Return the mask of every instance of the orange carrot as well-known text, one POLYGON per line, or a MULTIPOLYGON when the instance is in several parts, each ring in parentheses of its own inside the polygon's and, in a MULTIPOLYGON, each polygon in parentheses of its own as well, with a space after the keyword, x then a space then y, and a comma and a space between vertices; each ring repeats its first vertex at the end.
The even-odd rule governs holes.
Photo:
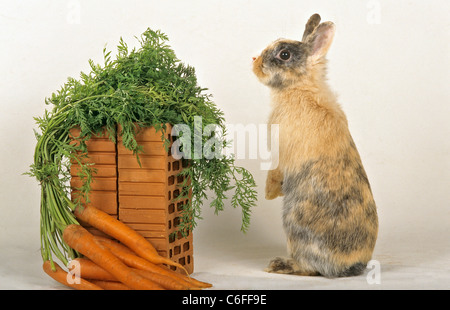
POLYGON ((133 270, 137 273, 138 273, 144 277, 149 279, 160 285, 164 288, 168 290, 182 290, 193 289, 186 284, 186 285, 183 284, 177 279, 172 278, 168 276, 153 272, 148 271, 134 268, 130 268, 133 270))
POLYGON ((159 255, 153 245, 137 232, 125 224, 106 213, 92 206, 84 206, 75 208, 74 214, 77 218, 98 229, 121 242, 133 251, 139 256, 155 264, 165 264, 177 267, 183 270, 188 274, 185 268, 179 264, 159 255))
POLYGON ((123 284, 123 283, 115 281, 97 280, 91 280, 91 282, 105 290, 130 290, 130 288, 123 284))
POLYGON ((105 245, 110 245, 116 248, 117 249, 119 249, 125 253, 136 255, 136 253, 134 252, 126 246, 115 240, 108 238, 100 236, 94 236, 95 240, 105 245))
POLYGON ((188 282, 191 283, 192 287, 197 288, 208 288, 212 287, 212 284, 198 280, 192 277, 183 275, 172 270, 167 268, 166 266, 158 266, 158 268, 165 270, 168 274, 172 274, 174 277, 178 277, 184 279, 188 282))
POLYGON ((208 283, 202 282, 194 279, 194 278, 183 275, 164 267, 158 266, 132 253, 132 251, 125 246, 119 243, 109 239, 99 237, 95 237, 97 241, 102 244, 116 256, 120 259, 127 265, 134 268, 144 270, 155 273, 164 275, 178 281, 181 284, 190 288, 205 288, 213 286, 208 283))
POLYGON ((56 271, 52 270, 52 263, 48 260, 43 263, 43 268, 44 272, 48 274, 52 278, 58 282, 66 286, 79 290, 102 290, 102 288, 84 279, 80 278, 73 281, 73 283, 69 282, 68 280, 72 275, 62 269, 58 264, 54 262, 54 266, 56 267, 56 271))
POLYGON ((85 258, 76 258, 69 263, 74 267, 78 267, 79 269, 80 276, 85 279, 92 280, 115 281, 117 281, 117 279, 107 271, 90 260, 85 258))
MULTIPOLYGON (((105 270, 88 259, 84 258, 78 258, 71 261, 72 264, 77 264, 80 272, 81 277, 88 280, 93 283, 105 289, 105 286, 111 287, 113 289, 114 282, 119 283, 115 277, 105 270)), ((170 290, 181 290, 188 289, 188 287, 169 277, 160 274, 152 273, 148 271, 134 268, 131 268, 132 270, 146 278, 158 284, 164 288, 170 290)))
POLYGON ((173 273, 169 272, 169 269, 164 268, 156 265, 138 256, 132 252, 129 252, 132 251, 125 246, 117 242, 110 240, 105 239, 97 238, 97 240, 116 256, 124 262, 127 266, 156 273, 157 273, 171 277, 176 280, 181 279, 180 282, 183 284, 188 285, 190 283, 180 277, 174 277, 175 272, 173 273))
POLYGON ((154 290, 163 289, 161 286, 134 272, 112 253, 104 247, 100 245, 95 241, 94 236, 81 226, 77 224, 71 224, 66 227, 63 232, 63 239, 69 247, 82 254, 113 275, 118 280, 130 288, 140 290, 154 290))

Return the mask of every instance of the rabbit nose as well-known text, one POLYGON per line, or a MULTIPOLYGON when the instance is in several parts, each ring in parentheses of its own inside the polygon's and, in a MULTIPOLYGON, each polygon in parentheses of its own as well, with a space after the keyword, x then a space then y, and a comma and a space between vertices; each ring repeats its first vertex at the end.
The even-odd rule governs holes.
POLYGON ((252 57, 252 60, 255 61, 256 59, 256 57, 252 57))

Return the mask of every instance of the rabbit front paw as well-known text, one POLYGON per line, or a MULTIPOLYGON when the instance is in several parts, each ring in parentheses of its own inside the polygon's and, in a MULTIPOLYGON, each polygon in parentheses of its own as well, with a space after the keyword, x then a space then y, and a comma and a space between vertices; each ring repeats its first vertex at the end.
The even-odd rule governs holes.
POLYGON ((283 195, 282 188, 282 184, 279 182, 268 182, 266 185, 265 193, 265 197, 267 200, 271 200, 283 195))

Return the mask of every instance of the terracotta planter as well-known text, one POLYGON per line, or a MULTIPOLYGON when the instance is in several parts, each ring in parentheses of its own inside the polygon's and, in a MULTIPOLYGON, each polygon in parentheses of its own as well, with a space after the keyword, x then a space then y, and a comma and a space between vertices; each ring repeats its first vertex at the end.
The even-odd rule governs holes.
MULTIPOLYGON (((174 234, 180 222, 180 215, 183 207, 190 200, 177 198, 181 190, 177 185, 183 182, 183 178, 176 175, 183 169, 181 160, 174 160, 172 156, 166 152, 160 133, 153 128, 140 129, 135 138, 143 148, 143 154, 139 155, 141 166, 137 162, 136 157, 132 152, 125 148, 119 138, 116 145, 109 139, 106 131, 100 136, 92 138, 87 142, 89 162, 95 163, 96 172, 90 194, 90 204, 110 214, 137 231, 153 244, 159 254, 183 265, 189 273, 193 272, 193 242, 192 232, 185 238, 174 234)), ((77 174, 79 170, 79 165, 72 165, 71 174, 72 198, 76 197, 77 191, 74 189, 81 185, 81 181, 77 174)), ((94 234, 101 235, 103 234, 99 231, 80 223, 94 234)), ((171 127, 167 125, 166 136, 170 140, 171 127)), ((74 136, 78 136, 79 132, 75 129, 70 132, 74 136)))

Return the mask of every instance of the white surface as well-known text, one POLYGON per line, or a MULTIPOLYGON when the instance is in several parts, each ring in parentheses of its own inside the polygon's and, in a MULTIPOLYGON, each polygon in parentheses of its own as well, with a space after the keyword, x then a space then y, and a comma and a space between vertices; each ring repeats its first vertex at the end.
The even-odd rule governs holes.
POLYGON ((201 86, 207 87, 229 123, 256 124, 265 123, 269 112, 269 92, 251 73, 251 58, 277 37, 300 38, 307 18, 315 12, 336 23, 337 33, 329 54, 329 77, 331 86, 338 94, 372 186, 380 218, 380 232, 374 258, 381 262, 381 285, 368 285, 364 276, 336 280, 270 275, 261 271, 273 256, 284 254, 284 238, 280 217, 281 200, 265 201, 262 194, 266 172, 259 169, 259 159, 243 159, 238 162, 249 169, 255 177, 260 194, 258 207, 254 209, 250 231, 244 236, 239 232, 240 210, 228 210, 217 217, 205 206, 204 217, 195 234, 195 258, 198 277, 213 282, 216 288, 450 288, 449 270, 450 146, 450 97, 449 2, 445 0, 425 1, 420 0, 272 1, 73 1, 46 1, 4 1, 0 3, 0 138, 3 146, 0 157, 0 289, 60 288, 42 273, 39 252, 39 189, 35 180, 22 175, 31 163, 35 144, 33 116, 41 116, 45 107, 44 98, 60 88, 69 76, 77 77, 80 71, 88 71, 88 58, 101 63, 103 45, 113 50, 121 35, 130 47, 137 44, 133 37, 148 28, 160 29, 169 36, 171 45, 181 60, 195 67, 201 86))
MULTIPOLYGON (((269 258, 285 253, 284 247, 277 245, 249 245, 241 240, 230 241, 222 240, 207 245, 196 240, 194 244, 195 271, 193 275, 197 279, 209 282, 215 285, 210 290, 295 290, 299 289, 330 290, 395 290, 399 289, 414 290, 421 290, 450 289, 450 251, 446 237, 438 241, 434 238, 423 243, 417 240, 397 244, 390 242, 379 246, 373 258, 380 262, 380 272, 379 283, 373 283, 370 273, 373 269, 367 269, 366 273, 360 276, 348 278, 328 279, 321 277, 304 277, 289 275, 270 274, 263 271, 269 258)), ((28 290, 67 289, 44 274, 41 268, 42 262, 38 249, 26 249, 15 247, 2 248, 0 255, 0 290, 28 290)))

